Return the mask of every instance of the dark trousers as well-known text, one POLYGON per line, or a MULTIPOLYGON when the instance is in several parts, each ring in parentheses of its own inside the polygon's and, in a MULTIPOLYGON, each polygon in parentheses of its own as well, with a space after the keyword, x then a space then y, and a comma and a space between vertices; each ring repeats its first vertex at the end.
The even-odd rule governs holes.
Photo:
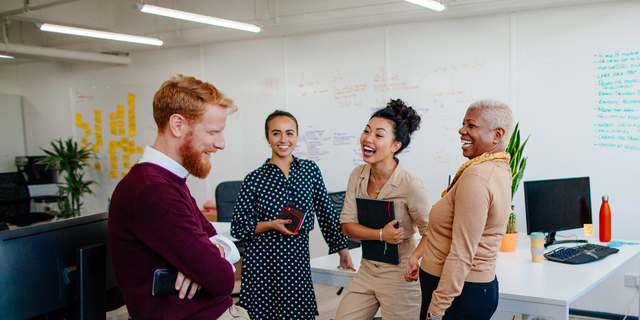
MULTIPOLYGON (((465 282, 461 294, 453 300, 451 305, 445 312, 443 320, 489 320, 497 308, 499 298, 498 291, 498 282, 496 277, 492 282, 484 283, 479 283, 465 282)), ((427 315, 428 308, 432 298, 432 294, 437 288, 440 278, 427 273, 420 269, 420 282, 422 294, 422 302, 420 316, 420 320, 425 320, 427 315)))

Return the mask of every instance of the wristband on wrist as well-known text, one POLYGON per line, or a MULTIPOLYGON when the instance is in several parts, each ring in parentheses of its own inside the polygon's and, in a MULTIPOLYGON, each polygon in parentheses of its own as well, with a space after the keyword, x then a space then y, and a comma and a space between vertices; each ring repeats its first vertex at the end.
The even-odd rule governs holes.
POLYGON ((381 228, 379 232, 380 237, 380 241, 383 241, 382 234, 383 229, 381 228))
POLYGON ((443 316, 435 316, 430 313, 430 311, 428 311, 427 314, 427 319, 434 320, 442 320, 443 318, 443 316))

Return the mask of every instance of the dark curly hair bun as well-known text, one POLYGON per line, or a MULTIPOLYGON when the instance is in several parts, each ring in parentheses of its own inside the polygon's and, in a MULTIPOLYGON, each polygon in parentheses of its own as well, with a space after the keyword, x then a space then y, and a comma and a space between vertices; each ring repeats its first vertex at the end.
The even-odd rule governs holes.
POLYGON ((402 143, 400 149, 394 154, 398 154, 408 146, 411 140, 411 134, 420 128, 421 117, 417 113, 412 107, 408 107, 401 99, 394 100, 392 98, 385 108, 378 110, 370 118, 377 117, 384 118, 390 120, 394 125, 395 142, 396 140, 402 143))

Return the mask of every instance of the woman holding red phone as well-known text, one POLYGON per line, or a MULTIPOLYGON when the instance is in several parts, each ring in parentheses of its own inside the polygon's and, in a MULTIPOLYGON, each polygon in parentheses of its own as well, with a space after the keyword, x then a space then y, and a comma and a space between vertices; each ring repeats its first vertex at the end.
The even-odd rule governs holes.
POLYGON ((341 231, 339 217, 328 194, 319 168, 313 161, 297 158, 292 155, 298 141, 298 124, 294 116, 287 112, 277 110, 267 117, 265 124, 265 135, 273 154, 263 165, 247 175, 243 183, 234 210, 230 235, 236 238, 248 240, 242 267, 242 279, 239 305, 247 310, 252 319, 315 319, 318 314, 310 268, 309 231, 313 229, 316 216, 331 253, 338 252, 340 256, 340 267, 354 269, 347 247, 346 237, 341 231), (296 232, 286 229, 291 220, 276 219, 282 210, 307 215, 300 224, 290 228, 296 232))

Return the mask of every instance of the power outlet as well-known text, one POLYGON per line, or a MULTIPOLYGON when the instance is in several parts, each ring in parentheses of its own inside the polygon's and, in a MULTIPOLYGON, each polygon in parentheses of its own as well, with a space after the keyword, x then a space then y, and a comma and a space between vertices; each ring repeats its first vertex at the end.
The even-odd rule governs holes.
POLYGON ((625 287, 636 287, 638 286, 637 284, 639 280, 640 282, 640 276, 638 275, 626 274, 624 278, 624 283, 625 287))

